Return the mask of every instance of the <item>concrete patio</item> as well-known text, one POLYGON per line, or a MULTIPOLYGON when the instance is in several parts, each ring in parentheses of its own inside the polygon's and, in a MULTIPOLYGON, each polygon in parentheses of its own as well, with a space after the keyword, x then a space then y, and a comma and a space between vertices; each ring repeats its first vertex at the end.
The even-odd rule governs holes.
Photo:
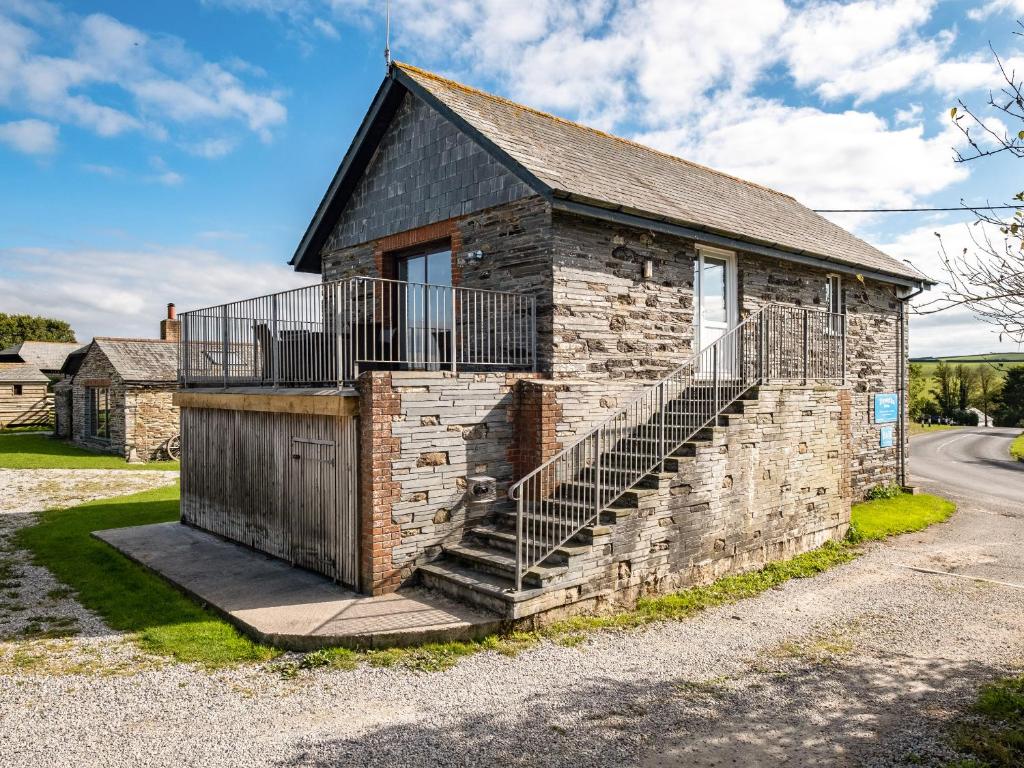
POLYGON ((476 611, 425 590, 412 589, 377 597, 362 596, 318 575, 177 522, 98 531, 92 534, 138 563, 154 571, 182 591, 223 615, 227 620, 258 641, 291 650, 306 651, 329 646, 364 647, 372 648, 479 637, 500 629, 501 621, 497 617, 476 611))

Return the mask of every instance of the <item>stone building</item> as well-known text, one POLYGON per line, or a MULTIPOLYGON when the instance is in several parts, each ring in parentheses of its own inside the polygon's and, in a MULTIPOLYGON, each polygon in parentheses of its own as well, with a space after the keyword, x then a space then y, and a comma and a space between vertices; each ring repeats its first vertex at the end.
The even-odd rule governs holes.
POLYGON ((177 386, 178 338, 179 324, 172 305, 168 305, 168 318, 161 321, 161 339, 141 339, 97 337, 82 351, 71 356, 65 366, 66 383, 57 387, 58 435, 92 450, 120 455, 130 461, 144 462, 166 458, 167 441, 179 434, 179 414, 172 397, 177 386))
POLYGON ((925 277, 781 193, 397 63, 386 77, 290 263, 299 271, 321 275, 322 283, 182 315, 182 520, 274 554, 376 595, 417 582, 515 619, 592 608, 746 569, 811 548, 846 533, 852 501, 877 484, 904 482, 907 299, 930 284, 925 277))

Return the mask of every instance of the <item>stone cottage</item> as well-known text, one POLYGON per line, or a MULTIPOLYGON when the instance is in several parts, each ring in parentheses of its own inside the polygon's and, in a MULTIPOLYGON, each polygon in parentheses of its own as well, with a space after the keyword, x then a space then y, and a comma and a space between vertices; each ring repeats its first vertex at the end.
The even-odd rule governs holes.
POLYGON ((372 595, 419 583, 514 619, 593 608, 708 579, 807 550, 846 533, 851 503, 874 485, 904 480, 907 300, 930 281, 784 194, 450 81, 411 66, 394 64, 389 71, 290 263, 299 271, 322 276, 315 286, 183 313, 180 404, 182 411, 182 520, 330 576, 372 595))
POLYGON ((168 318, 161 322, 161 339, 142 339, 97 337, 81 352, 69 358, 65 371, 69 376, 67 396, 58 391, 58 434, 92 450, 117 454, 131 461, 165 460, 168 441, 179 435, 178 410, 172 401, 177 382, 178 349, 177 344, 179 322, 171 304, 168 308, 168 318))
POLYGON ((0 428, 28 426, 48 427, 51 423, 52 403, 48 388, 51 380, 44 373, 34 366, 26 363, 10 362, 0 362, 0 428))

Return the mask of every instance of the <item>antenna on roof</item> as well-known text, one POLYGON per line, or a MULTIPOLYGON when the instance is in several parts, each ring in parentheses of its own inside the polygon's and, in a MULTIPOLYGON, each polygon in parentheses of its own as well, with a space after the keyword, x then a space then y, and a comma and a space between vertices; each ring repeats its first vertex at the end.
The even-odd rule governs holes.
POLYGON ((384 55, 388 72, 390 72, 391 61, 390 40, 390 0, 386 0, 386 23, 385 46, 384 55))

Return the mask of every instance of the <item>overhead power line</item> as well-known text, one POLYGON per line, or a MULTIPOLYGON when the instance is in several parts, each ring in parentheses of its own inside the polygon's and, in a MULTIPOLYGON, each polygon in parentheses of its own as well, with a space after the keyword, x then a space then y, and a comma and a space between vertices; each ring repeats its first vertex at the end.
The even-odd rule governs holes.
POLYGON ((937 212, 1013 209, 1024 208, 1024 202, 1020 205, 999 205, 977 206, 937 207, 903 208, 882 208, 860 209, 813 209, 816 213, 872 213, 937 212))

